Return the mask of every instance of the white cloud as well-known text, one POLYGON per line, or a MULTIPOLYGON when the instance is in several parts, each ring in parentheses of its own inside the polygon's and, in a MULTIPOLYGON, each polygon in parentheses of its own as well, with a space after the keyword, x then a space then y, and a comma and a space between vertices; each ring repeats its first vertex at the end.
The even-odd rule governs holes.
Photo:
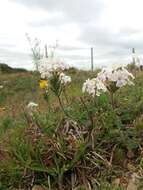
POLYGON ((134 46, 141 55, 143 50, 142 44, 143 34, 143 27, 142 20, 143 14, 142 10, 143 4, 143 0, 119 0, 121 1, 113 0, 74 0, 72 1, 64 0, 6 0, 4 1, 0 1, 0 21, 1 25, 0 36, 0 60, 4 60, 10 65, 14 66, 32 68, 32 63, 30 59, 30 48, 24 33, 28 32, 31 37, 38 37, 43 43, 47 43, 49 45, 53 43, 57 40, 59 41, 61 55, 70 63, 79 67, 90 68, 90 47, 94 46, 94 61, 96 66, 112 63, 125 62, 129 61, 130 49, 134 46))

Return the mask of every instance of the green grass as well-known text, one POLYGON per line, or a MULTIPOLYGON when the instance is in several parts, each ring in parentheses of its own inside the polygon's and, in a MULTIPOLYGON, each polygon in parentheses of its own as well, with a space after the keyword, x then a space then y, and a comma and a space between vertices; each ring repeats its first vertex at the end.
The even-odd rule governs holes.
POLYGON ((127 86, 117 91, 115 99, 116 107, 113 111, 108 94, 104 94, 94 99, 88 96, 82 94, 81 88, 83 83, 86 79, 96 76, 97 71, 94 73, 72 69, 67 72, 72 78, 72 82, 69 86, 66 93, 68 97, 68 103, 63 93, 62 100, 67 117, 62 111, 58 101, 54 94, 50 94, 50 99, 48 103, 44 98, 43 92, 39 87, 38 83, 40 76, 36 73, 30 73, 2 74, 0 77, 0 85, 5 86, 0 91, 0 108, 6 108, 0 112, 0 189, 5 190, 11 190, 21 188, 27 189, 37 184, 48 188, 64 190, 77 187, 80 190, 87 189, 98 190, 123 190, 127 187, 131 174, 135 173, 140 176, 143 175, 143 157, 142 152, 143 142, 142 143, 143 132, 143 72, 136 72, 135 86, 127 86), (29 114, 26 107, 30 101, 38 103, 39 107, 37 111, 32 115, 29 114), (114 180, 120 178, 120 183, 117 188, 113 184, 114 180), (81 102, 83 98, 86 105, 81 102), (88 116, 92 114, 92 119, 88 116))

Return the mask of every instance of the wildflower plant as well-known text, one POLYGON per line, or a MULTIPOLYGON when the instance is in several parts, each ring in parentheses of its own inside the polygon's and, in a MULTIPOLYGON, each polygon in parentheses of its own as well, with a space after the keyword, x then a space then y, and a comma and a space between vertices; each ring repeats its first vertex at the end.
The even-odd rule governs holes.
POLYGON ((37 111, 38 105, 37 103, 33 102, 29 102, 27 106, 27 110, 30 115, 33 116, 33 114, 37 111))
POLYGON ((105 86, 102 81, 97 79, 98 78, 95 78, 91 79, 87 79, 84 83, 82 88, 82 92, 84 93, 86 92, 93 97, 95 97, 95 95, 97 96, 101 96, 99 95, 103 92, 106 92, 107 90, 105 86))
POLYGON ((61 82, 61 84, 63 84, 65 86, 71 82, 71 77, 64 74, 65 73, 60 73, 59 78, 61 82))
POLYGON ((37 104, 33 102, 29 102, 27 106, 28 109, 36 109, 34 108, 38 107, 38 104, 37 104))
POLYGON ((123 67, 118 67, 120 68, 114 68, 116 69, 110 68, 102 69, 102 71, 98 73, 97 77, 96 78, 85 80, 87 81, 83 84, 82 91, 84 93, 86 92, 93 97, 102 95, 100 94, 104 92, 109 92, 111 99, 112 106, 114 109, 114 95, 117 90, 126 85, 134 85, 133 81, 132 81, 134 78, 134 76, 123 67))
POLYGON ((132 79, 134 79, 134 76, 123 67, 118 67, 120 68, 112 69, 113 68, 104 69, 99 73, 98 74, 97 79, 101 80, 107 88, 109 91, 113 91, 114 92, 120 88, 126 85, 133 85, 132 79))
POLYGON ((110 95, 111 99, 112 106, 114 109, 115 104, 114 103, 114 95, 117 90, 126 85, 134 85, 133 81, 132 81, 134 78, 135 77, 131 74, 133 73, 128 72, 128 70, 126 68, 122 67, 119 67, 115 68, 109 68, 103 69, 99 74, 98 72, 97 79, 100 81, 104 84, 108 91, 110 95))
MULTIPOLYGON (((116 91, 126 85, 134 85, 133 81, 134 77, 134 76, 123 67, 119 67, 119 68, 107 68, 98 73, 96 78, 88 79, 84 82, 82 89, 82 92, 85 93, 89 94, 92 98, 91 97, 90 104, 97 106, 96 105, 96 97, 101 95, 103 93, 109 94, 109 96, 111 100, 111 108, 110 113, 114 119, 115 117, 116 119, 116 123, 122 124, 115 111, 115 109, 116 107, 114 93, 115 95, 116 91), (93 98, 93 102, 92 100, 93 98), (112 115, 111 113, 112 111, 112 115), (117 121, 118 119, 118 123, 117 121)), ((81 99, 83 100, 81 101, 88 114, 89 118, 90 119, 92 128, 93 128, 95 124, 94 122, 95 112, 92 108, 92 112, 86 103, 85 99, 81 99)), ((107 108, 110 109, 110 106, 107 108)), ((89 105, 89 102, 87 102, 88 103, 89 105)))
POLYGON ((63 71, 69 69, 69 67, 68 65, 64 63, 64 61, 57 56, 56 57, 55 53, 52 53, 50 57, 46 58, 43 58, 39 60, 39 71, 41 75, 40 86, 43 90, 44 89, 46 94, 48 94, 51 90, 54 94, 58 99, 59 103, 61 107, 65 114, 65 111, 60 97, 62 92, 65 92, 65 89, 67 85, 71 82, 71 77, 64 74, 63 71))
POLYGON ((32 52, 33 62, 34 62, 36 71, 38 71, 38 66, 39 68, 38 62, 41 58, 42 57, 44 56, 40 54, 42 53, 41 52, 40 43, 41 43, 39 39, 35 38, 33 41, 28 34, 29 33, 26 33, 26 37, 28 41, 32 52))
POLYGON ((52 76, 56 74, 60 74, 63 71, 69 69, 69 66, 66 64, 65 64, 63 60, 62 60, 58 57, 54 55, 55 56, 51 56, 47 58, 43 58, 39 60, 39 71, 41 75, 41 78, 45 78, 48 79, 52 77, 52 76))

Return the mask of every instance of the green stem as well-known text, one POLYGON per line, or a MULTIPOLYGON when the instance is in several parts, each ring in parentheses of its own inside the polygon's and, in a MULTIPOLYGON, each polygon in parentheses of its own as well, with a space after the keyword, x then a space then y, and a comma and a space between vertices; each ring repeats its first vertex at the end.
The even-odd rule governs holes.
POLYGON ((117 123, 117 120, 120 121, 121 125, 122 123, 122 122, 120 118, 117 114, 116 109, 115 111, 116 106, 115 101, 115 93, 111 92, 110 91, 110 95, 111 101, 112 109, 115 115, 115 119, 117 123))
POLYGON ((67 104, 69 104, 68 96, 67 96, 65 88, 63 91, 67 104))
POLYGON ((82 97, 80 97, 81 103, 82 103, 84 107, 87 112, 88 115, 91 122, 91 127, 93 130, 94 123, 92 115, 89 111, 88 108, 85 103, 82 97))
POLYGON ((52 108, 51 110, 51 106, 49 98, 51 98, 48 96, 50 95, 45 92, 44 96, 48 106, 48 111, 51 112, 52 108))
POLYGON ((63 180, 62 176, 58 176, 58 180, 59 190, 63 190, 62 183, 63 185, 63 180))
POLYGON ((112 92, 110 92, 111 104, 114 111, 115 107, 115 103, 114 98, 114 93, 112 92))
POLYGON ((63 112, 66 116, 68 116, 67 112, 65 110, 61 100, 60 96, 57 96, 60 106, 63 112))

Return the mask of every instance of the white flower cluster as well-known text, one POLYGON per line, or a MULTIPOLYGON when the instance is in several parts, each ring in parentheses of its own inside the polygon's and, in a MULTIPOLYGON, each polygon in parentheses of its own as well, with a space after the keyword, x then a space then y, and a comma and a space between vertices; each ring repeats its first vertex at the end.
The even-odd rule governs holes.
POLYGON ((94 79, 89 80, 91 79, 87 79, 83 85, 82 90, 83 94, 84 93, 86 92, 94 97, 95 95, 97 96, 101 96, 99 95, 103 92, 106 92, 107 90, 105 86, 102 82, 103 81, 101 81, 96 78, 92 78, 94 79))
POLYGON ((33 102, 29 102, 27 106, 27 107, 31 109, 31 108, 38 107, 38 104, 37 104, 33 102))
POLYGON ((106 86, 106 82, 111 81, 111 82, 115 82, 116 83, 116 87, 119 88, 128 84, 129 85, 133 85, 134 83, 130 80, 134 79, 134 76, 123 67, 119 67, 121 68, 112 69, 112 68, 107 69, 103 69, 97 76, 97 79, 101 80, 106 86))
POLYGON ((31 114, 37 110, 38 104, 37 104, 33 102, 29 102, 27 106, 28 112, 31 114))
POLYGON ((71 77, 64 74, 65 73, 60 73, 59 78, 62 84, 66 85, 70 83, 71 81, 71 77))
POLYGON ((47 79, 51 77, 52 76, 54 72, 58 72, 62 71, 66 69, 70 69, 68 68, 70 67, 61 60, 60 59, 53 56, 54 57, 44 58, 39 60, 39 68, 38 68, 41 75, 41 78, 47 79))
POLYGON ((128 84, 129 85, 133 85, 132 79, 134 79, 134 76, 124 68, 122 67, 120 68, 116 68, 112 69, 112 68, 107 69, 103 69, 100 73, 98 73, 97 77, 90 80, 91 79, 85 80, 87 81, 83 84, 82 91, 84 93, 86 92, 94 97, 95 95, 99 97, 102 92, 105 92, 110 89, 108 85, 110 85, 110 82, 115 82, 117 89, 128 84))

